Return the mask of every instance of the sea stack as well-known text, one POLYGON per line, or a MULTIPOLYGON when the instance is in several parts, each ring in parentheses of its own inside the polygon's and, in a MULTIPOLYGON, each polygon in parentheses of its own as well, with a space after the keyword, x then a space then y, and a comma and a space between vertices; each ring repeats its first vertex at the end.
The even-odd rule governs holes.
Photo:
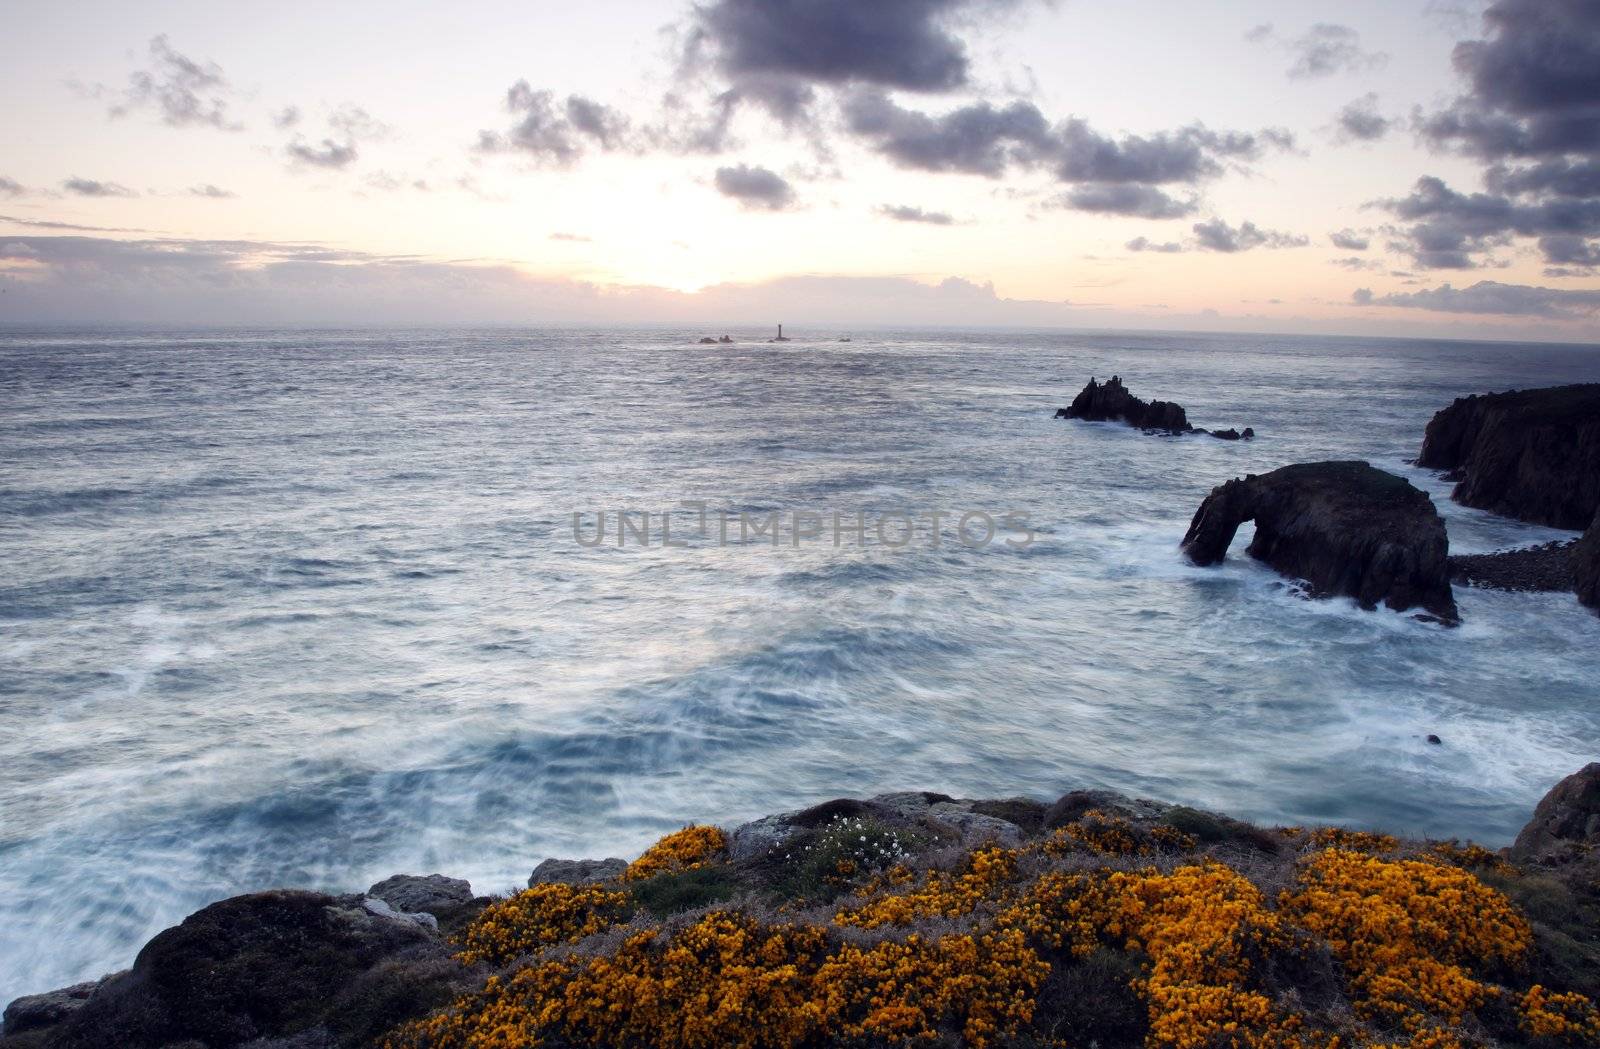
POLYGON ((1137 428, 1173 434, 1186 433, 1192 430, 1183 407, 1173 402, 1159 401, 1146 402, 1132 395, 1123 384, 1119 376, 1114 376, 1102 385, 1092 378, 1068 408, 1057 410, 1056 417, 1093 421, 1122 421, 1137 428))
POLYGON ((1192 562, 1204 566, 1221 562, 1240 524, 1254 520, 1257 534, 1246 552, 1285 575, 1306 581, 1313 597, 1350 596, 1368 610, 1382 604, 1398 612, 1418 607, 1447 624, 1460 621, 1449 580, 1448 545, 1444 524, 1428 496, 1402 479, 1358 460, 1294 464, 1267 474, 1229 481, 1213 490, 1197 511, 1181 546, 1192 562))
POLYGON ((1437 413, 1428 425, 1417 465, 1448 472, 1446 477, 1457 482, 1451 497, 1461 504, 1534 523, 1576 530, 1587 528, 1600 508, 1600 383, 1468 396, 1437 413))

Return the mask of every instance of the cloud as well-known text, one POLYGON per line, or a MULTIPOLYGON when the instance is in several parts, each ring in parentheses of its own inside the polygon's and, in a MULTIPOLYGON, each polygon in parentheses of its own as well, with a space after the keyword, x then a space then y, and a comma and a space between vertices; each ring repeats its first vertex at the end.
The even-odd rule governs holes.
POLYGON ((1470 286, 1457 289, 1447 283, 1437 288, 1375 296, 1370 289, 1357 289, 1352 298, 1357 304, 1409 308, 1451 313, 1544 317, 1558 319, 1571 319, 1592 316, 1600 312, 1600 290, 1573 290, 1481 281, 1470 286))
POLYGON ((297 126, 302 118, 301 110, 296 106, 290 105, 278 110, 270 117, 274 127, 280 130, 286 130, 297 126))
POLYGON ((1231 227, 1223 219, 1215 219, 1208 222, 1196 223, 1193 228, 1199 248, 1222 253, 1235 253, 1262 247, 1273 249, 1299 247, 1309 245, 1309 237, 1261 229, 1251 222, 1245 221, 1237 228, 1231 227))
POLYGON ((0 176, 0 193, 10 197, 22 196, 26 191, 25 187, 16 181, 8 177, 0 176))
POLYGON ((1013 169, 1048 169, 1058 181, 1075 187, 1053 201, 1055 205, 1088 211, 1154 218, 1179 218, 1195 211, 1196 201, 1176 199, 1157 187, 1175 184, 1192 186, 1222 175, 1229 165, 1255 160, 1269 150, 1292 148, 1293 136, 1277 128, 1257 132, 1215 131, 1199 124, 1151 134, 1114 137, 1100 133, 1080 118, 1070 118, 1053 127, 1033 103, 1019 100, 1002 107, 980 100, 935 116, 902 106, 880 90, 862 89, 847 95, 842 106, 846 129, 899 167, 929 172, 975 174, 996 179, 1013 169))
POLYGON ((999 177, 1014 163, 1032 164, 1053 153, 1056 145, 1044 116, 1031 102, 1016 101, 1000 109, 987 102, 975 102, 936 117, 900 106, 879 90, 861 90, 850 95, 842 105, 846 126, 851 133, 868 141, 881 154, 899 167, 932 172, 954 172, 999 177))
POLYGON ((990 284, 953 277, 932 284, 898 277, 797 276, 760 282, 714 285, 694 294, 647 286, 602 287, 576 280, 535 277, 503 263, 455 263, 342 251, 315 244, 163 239, 117 240, 89 237, 0 237, 0 270, 8 277, 8 317, 26 321, 238 323, 245 322, 352 323, 391 322, 450 323, 671 322, 765 323, 785 310, 820 324, 1064 325, 1083 320, 1067 302, 1006 299, 990 284))
POLYGON ((715 175, 715 186, 720 193, 739 202, 747 210, 781 211, 791 208, 796 202, 796 194, 791 184, 774 172, 763 167, 741 164, 737 166, 718 168, 715 175))
POLYGON ((1380 261, 1375 259, 1369 260, 1356 255, 1332 260, 1332 264, 1351 270, 1380 270, 1384 268, 1384 264, 1380 261))
POLYGON ((213 184, 206 183, 190 187, 188 191, 189 195, 202 198, 213 199, 231 199, 236 198, 237 194, 219 187, 213 184))
POLYGON ((1329 233, 1329 239, 1333 245, 1344 250, 1355 251, 1366 251, 1370 246, 1369 238, 1349 228, 1329 233))
POLYGON ((1468 269, 1477 267, 1485 254, 1511 243, 1514 237, 1537 237, 1557 249, 1560 257, 1545 256, 1552 263, 1570 261, 1573 243, 1600 235, 1600 196, 1523 198, 1491 193, 1464 193, 1451 189, 1443 180, 1429 175, 1419 179, 1408 197, 1380 200, 1375 203, 1411 225, 1403 229, 1394 247, 1411 255, 1419 267, 1430 269, 1468 269))
MULTIPOLYGON (((231 90, 221 69, 215 62, 194 60, 173 49, 166 34, 155 36, 149 43, 150 68, 130 74, 128 87, 117 95, 108 113, 113 117, 121 117, 138 110, 153 110, 167 126, 175 127, 205 126, 221 130, 239 130, 241 125, 230 122, 227 112, 231 90)), ((107 89, 97 88, 94 94, 105 95, 107 89)))
POLYGON ((1547 262, 1559 264, 1600 253, 1600 7, 1590 0, 1497 0, 1484 11, 1485 36, 1457 43, 1452 61, 1468 89, 1441 110, 1416 113, 1412 122, 1422 139, 1436 149, 1481 160, 1487 193, 1460 193, 1432 175, 1421 179, 1411 197, 1379 203, 1416 224, 1402 232, 1400 247, 1431 268, 1470 268, 1492 262, 1492 252, 1521 238, 1536 238, 1547 262))
POLYGON ((1010 0, 773 0, 714 0, 696 7, 687 50, 692 60, 708 58, 734 85, 771 78, 832 85, 867 84, 908 91, 946 92, 969 84, 969 62, 964 44, 951 31, 956 16, 976 17, 1014 6, 1010 0))
POLYGON ((587 243, 591 243, 593 239, 589 236, 565 232, 552 232, 547 239, 560 242, 587 243))
POLYGON ((954 224, 954 218, 949 213, 934 211, 928 211, 916 206, 884 204, 878 209, 879 213, 896 221, 946 226, 954 224))
POLYGON ((570 95, 559 105, 552 91, 533 89, 526 80, 519 80, 508 89, 504 106, 516 120, 505 132, 480 131, 477 148, 481 152, 515 152, 531 158, 540 165, 558 168, 569 167, 583 156, 588 146, 610 151, 629 148, 631 124, 626 115, 607 105, 579 95, 570 95))
POLYGON ((338 142, 330 138, 325 138, 318 144, 309 143, 302 139, 290 143, 285 150, 290 159, 300 164, 322 168, 340 170, 352 164, 359 156, 356 145, 351 142, 338 142))
POLYGON ((1156 243, 1143 236, 1139 236, 1127 242, 1124 248, 1131 252, 1180 253, 1185 250, 1182 245, 1176 242, 1156 243))
POLYGON ((366 109, 346 102, 333 111, 327 118, 329 134, 314 144, 299 134, 285 148, 285 152, 293 164, 340 171, 352 164, 360 157, 359 145, 360 141, 377 141, 387 137, 393 132, 389 126, 371 115, 366 109))
POLYGON ((84 225, 55 221, 29 219, 15 216, 0 214, 0 221, 32 228, 84 232, 139 233, 149 233, 156 232, 147 229, 107 227, 84 225))
POLYGON ((1377 52, 1367 52, 1361 48, 1359 33, 1350 27, 1336 24, 1322 23, 1313 26, 1303 35, 1291 41, 1287 45, 1296 56, 1288 71, 1289 77, 1299 79, 1325 77, 1341 72, 1352 72, 1376 69, 1386 64, 1388 55, 1377 52))
POLYGON ((1199 208, 1197 199, 1177 200, 1155 186, 1132 183, 1090 183, 1078 186, 1055 200, 1058 205, 1086 212, 1155 219, 1169 219, 1185 217, 1199 208))
POLYGON ((61 185, 64 190, 75 195, 90 197, 120 197, 125 198, 138 196, 136 192, 115 182, 86 179, 74 176, 63 181, 61 185))
POLYGON ((1340 142, 1362 141, 1369 142, 1383 139, 1395 122, 1378 112, 1378 97, 1376 93, 1369 93, 1343 106, 1336 118, 1335 129, 1335 139, 1340 142))

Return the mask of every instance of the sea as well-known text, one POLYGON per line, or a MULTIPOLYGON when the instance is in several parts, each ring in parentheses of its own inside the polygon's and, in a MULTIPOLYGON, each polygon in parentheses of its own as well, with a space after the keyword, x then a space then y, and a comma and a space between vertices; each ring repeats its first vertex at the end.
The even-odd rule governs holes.
POLYGON ((545 857, 629 857, 686 822, 734 823, 836 797, 915 789, 986 798, 1107 788, 1283 825, 1325 822, 1506 845, 1553 782, 1600 756, 1600 619, 1567 595, 1458 589, 1459 629, 1304 595, 1244 554, 1248 525, 1221 567, 1191 567, 1178 548, 1192 514, 1213 485, 1294 462, 1358 458, 1406 477, 1433 497, 1459 553, 1572 537, 1454 505, 1446 482, 1411 465, 1431 414, 1469 393, 1600 379, 1600 347, 1290 336, 1037 331, 790 329, 787 344, 738 328, 731 344, 697 344, 722 330, 0 330, 0 1002, 128 967, 144 941, 210 901, 273 886, 355 892, 392 873, 448 873, 484 893, 513 891, 545 857), (1091 378, 1118 374, 1138 396, 1180 401, 1199 427, 1254 427, 1254 441, 1162 437, 1052 417, 1091 378))

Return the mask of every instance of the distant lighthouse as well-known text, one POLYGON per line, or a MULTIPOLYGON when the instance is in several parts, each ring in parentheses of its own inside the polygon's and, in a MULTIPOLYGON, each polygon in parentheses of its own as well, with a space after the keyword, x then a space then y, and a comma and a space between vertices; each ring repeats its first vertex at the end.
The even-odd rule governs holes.
POLYGON ((786 342, 791 341, 783 335, 783 327, 781 323, 778 326, 778 333, 776 338, 770 341, 775 342, 786 342))

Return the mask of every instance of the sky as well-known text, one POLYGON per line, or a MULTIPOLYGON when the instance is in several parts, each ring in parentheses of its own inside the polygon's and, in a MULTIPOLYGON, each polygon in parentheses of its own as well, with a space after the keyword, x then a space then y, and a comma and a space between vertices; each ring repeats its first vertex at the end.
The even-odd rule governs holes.
POLYGON ((0 90, 0 323, 468 324, 903 325, 1119 327, 1600 341, 1600 0, 1119 0, 618 0, 246 5, 0 1, 8 43, 0 90))

